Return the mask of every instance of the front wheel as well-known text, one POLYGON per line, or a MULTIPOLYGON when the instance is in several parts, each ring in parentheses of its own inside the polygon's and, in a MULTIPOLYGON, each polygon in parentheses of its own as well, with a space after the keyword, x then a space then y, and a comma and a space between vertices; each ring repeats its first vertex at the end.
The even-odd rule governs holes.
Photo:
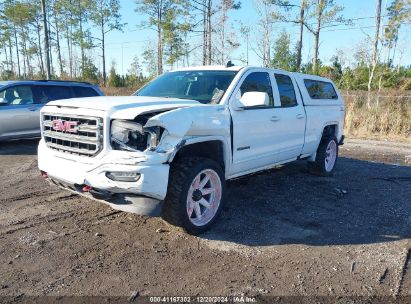
POLYGON ((338 156, 338 146, 336 137, 332 136, 333 137, 326 137, 322 139, 318 148, 317 151, 315 162, 308 163, 310 171, 316 174, 324 176, 329 176, 333 174, 337 162, 338 156))
POLYGON ((171 169, 169 181, 168 191, 163 211, 163 218, 170 223, 174 225, 181 226, 188 232, 192 234, 198 234, 203 232, 210 228, 212 224, 216 221, 220 213, 224 199, 225 181, 223 172, 219 164, 210 159, 198 157, 187 157, 179 159, 176 163, 171 165, 171 169))

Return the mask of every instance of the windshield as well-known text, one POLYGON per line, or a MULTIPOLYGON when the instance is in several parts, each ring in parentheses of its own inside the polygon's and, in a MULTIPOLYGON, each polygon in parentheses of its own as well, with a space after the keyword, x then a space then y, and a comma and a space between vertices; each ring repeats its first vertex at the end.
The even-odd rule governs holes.
POLYGON ((205 104, 215 104, 219 103, 224 94, 237 72, 235 71, 179 71, 166 73, 149 83, 133 95, 138 96, 165 97, 196 100, 205 104))

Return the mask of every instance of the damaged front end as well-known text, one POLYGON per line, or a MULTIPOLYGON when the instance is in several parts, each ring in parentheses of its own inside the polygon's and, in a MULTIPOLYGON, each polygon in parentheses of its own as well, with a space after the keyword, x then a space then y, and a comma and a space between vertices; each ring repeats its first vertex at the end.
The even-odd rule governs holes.
POLYGON ((160 215, 163 201, 167 193, 170 164, 181 147, 194 138, 205 137, 217 134, 228 139, 225 133, 229 130, 229 115, 228 110, 221 106, 200 106, 196 106, 141 113, 136 116, 132 113, 118 112, 111 113, 105 120, 106 130, 103 140, 105 147, 98 157, 92 158, 79 157, 49 149, 44 139, 40 142, 38 164, 45 177, 52 183, 69 190, 108 204, 115 209, 140 214, 154 216, 160 215))
POLYGON ((200 105, 196 106, 180 108, 162 112, 145 113, 140 115, 133 119, 127 119, 123 116, 112 120, 111 125, 111 132, 110 140, 112 149, 125 151, 142 152, 148 157, 159 157, 167 163, 172 161, 175 155, 181 147, 188 143, 194 138, 202 138, 205 140, 209 137, 219 137, 223 140, 230 138, 230 119, 229 110, 225 107, 221 105, 205 106, 200 105))
POLYGON ((140 151, 141 152, 148 150, 153 151, 156 149, 159 142, 164 131, 164 128, 158 127, 144 127, 150 117, 154 116, 158 113, 152 113, 140 116, 134 120, 130 120, 116 119, 111 122, 110 139, 111 146, 113 150, 118 150, 136 152, 140 151))

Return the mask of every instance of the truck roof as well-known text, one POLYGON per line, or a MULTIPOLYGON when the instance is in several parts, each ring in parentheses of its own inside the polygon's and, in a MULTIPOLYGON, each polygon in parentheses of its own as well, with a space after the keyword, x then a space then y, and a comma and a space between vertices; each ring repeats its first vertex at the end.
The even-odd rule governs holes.
POLYGON ((280 71, 282 72, 291 74, 296 78, 306 79, 307 78, 315 80, 323 81, 328 82, 332 82, 330 79, 315 75, 309 74, 300 73, 296 72, 292 72, 280 69, 254 66, 231 66, 229 67, 221 65, 213 65, 209 66, 200 66, 183 68, 170 71, 170 72, 185 71, 237 71, 237 72, 243 69, 265 69, 268 71, 280 71))
POLYGON ((290 73, 296 78, 298 79, 302 79, 303 80, 308 78, 309 79, 321 81, 326 82, 331 82, 333 81, 327 78, 316 75, 311 74, 307 74, 295 72, 290 73))
POLYGON ((210 71, 238 71, 245 67, 243 66, 234 66, 228 67, 221 65, 211 65, 209 66, 199 66, 183 68, 170 71, 170 72, 183 71, 205 71, 203 70, 210 71))

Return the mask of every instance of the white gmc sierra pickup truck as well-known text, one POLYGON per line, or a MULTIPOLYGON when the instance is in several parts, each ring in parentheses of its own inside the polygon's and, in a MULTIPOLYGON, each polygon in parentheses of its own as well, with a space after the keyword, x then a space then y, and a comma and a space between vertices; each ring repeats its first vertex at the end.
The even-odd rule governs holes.
POLYGON ((42 137, 38 149, 38 165, 42 175, 52 183, 64 188, 104 202, 116 209, 145 215, 160 215, 170 223, 184 227, 190 233, 201 233, 213 224, 221 211, 225 192, 225 181, 299 159, 307 159, 310 169, 318 174, 327 175, 332 174, 338 157, 338 147, 344 141, 343 128, 345 110, 343 100, 332 81, 317 76, 286 72, 281 70, 253 67, 213 66, 184 69, 165 73, 136 92, 132 97, 96 97, 55 101, 47 104, 41 112, 42 137))

